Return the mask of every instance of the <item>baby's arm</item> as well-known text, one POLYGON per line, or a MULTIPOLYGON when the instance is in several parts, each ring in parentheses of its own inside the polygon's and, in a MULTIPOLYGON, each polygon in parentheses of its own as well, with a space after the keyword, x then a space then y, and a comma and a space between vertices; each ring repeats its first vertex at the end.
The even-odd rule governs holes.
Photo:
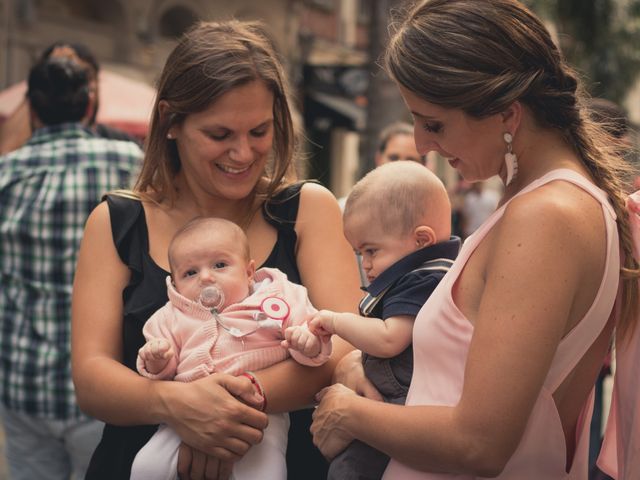
POLYGON ((170 344, 166 339, 160 338, 153 338, 148 341, 138 351, 139 361, 142 361, 145 370, 152 375, 158 375, 168 364, 175 354, 170 344))
POLYGON ((332 346, 330 336, 321 337, 311 332, 306 324, 287 327, 284 332, 285 338, 282 342, 283 347, 288 348, 293 358, 303 365, 316 366, 323 364, 328 360, 332 350, 332 346))
POLYGON ((146 342, 139 350, 136 365, 138 372, 142 375, 152 379, 172 379, 176 376, 178 358, 180 351, 179 346, 172 334, 172 323, 174 319, 171 314, 171 310, 164 307, 162 307, 151 316, 143 326, 143 332, 146 342))
POLYGON ((369 354, 382 358, 390 358, 402 353, 411 343, 415 317, 408 315, 399 315, 390 317, 384 320, 375 318, 364 317, 350 313, 339 313, 321 309, 309 322, 309 327, 312 332, 322 336, 336 334, 359 349, 369 354))

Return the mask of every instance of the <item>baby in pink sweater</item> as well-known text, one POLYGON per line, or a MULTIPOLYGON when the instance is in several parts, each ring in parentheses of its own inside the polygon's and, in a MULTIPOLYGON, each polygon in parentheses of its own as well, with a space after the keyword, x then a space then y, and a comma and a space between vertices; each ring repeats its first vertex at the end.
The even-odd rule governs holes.
MULTIPOLYGON (((255 271, 255 262, 250 257, 248 241, 243 231, 233 223, 219 218, 200 218, 192 221, 176 233, 169 247, 169 262, 172 274, 167 280, 169 302, 153 314, 142 329, 147 341, 139 351, 137 368, 141 374, 153 379, 172 379, 189 382, 216 372, 238 375, 246 374, 253 379, 250 371, 264 368, 290 357, 305 365, 316 366, 328 361, 332 345, 308 331, 307 320, 317 312, 309 301, 304 287, 288 281, 286 275, 276 269, 264 268, 255 271)), ((286 479, 285 457, 288 426, 288 414, 269 415, 269 423, 262 442, 251 449, 234 467, 233 475, 236 480, 257 478, 286 479)), ((132 468, 131 479, 177 479, 177 455, 180 439, 168 426, 163 426, 136 456, 132 468)), ((257 393, 263 393, 256 382, 257 393)))

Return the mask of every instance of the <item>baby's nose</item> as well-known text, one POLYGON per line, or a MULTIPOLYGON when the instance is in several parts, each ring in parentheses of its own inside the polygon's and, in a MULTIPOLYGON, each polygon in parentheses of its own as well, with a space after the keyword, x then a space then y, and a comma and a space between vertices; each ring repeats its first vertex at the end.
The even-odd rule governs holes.
POLYGON ((211 271, 211 270, 207 269, 203 269, 200 273, 199 277, 202 284, 203 283, 207 284, 214 283, 215 281, 215 277, 211 271))

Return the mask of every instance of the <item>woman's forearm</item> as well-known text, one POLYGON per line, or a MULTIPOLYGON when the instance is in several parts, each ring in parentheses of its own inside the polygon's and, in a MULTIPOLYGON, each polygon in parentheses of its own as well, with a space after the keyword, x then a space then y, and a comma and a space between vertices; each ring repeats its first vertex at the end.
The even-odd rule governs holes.
POLYGON ((339 338, 334 337, 332 354, 330 359, 323 365, 316 367, 303 366, 291 359, 279 363, 255 373, 265 391, 267 399, 267 409, 269 413, 293 411, 315 403, 315 396, 318 391, 330 384, 335 367, 342 357, 354 349, 351 345, 339 338))
POLYGON ((477 474, 481 476, 492 476, 499 472, 503 466, 503 460, 488 447, 491 443, 489 438, 485 438, 478 432, 466 431, 456 419, 456 409, 452 407, 436 406, 402 406, 369 400, 365 398, 353 395, 344 399, 345 409, 341 416, 343 425, 350 435, 384 452, 395 460, 419 471, 477 474))
POLYGON ((174 387, 173 382, 168 382, 147 379, 114 360, 97 358, 85 361, 83 366, 74 367, 74 377, 79 405, 84 412, 105 422, 118 425, 155 424, 166 421, 168 414, 167 399, 171 394, 174 387))

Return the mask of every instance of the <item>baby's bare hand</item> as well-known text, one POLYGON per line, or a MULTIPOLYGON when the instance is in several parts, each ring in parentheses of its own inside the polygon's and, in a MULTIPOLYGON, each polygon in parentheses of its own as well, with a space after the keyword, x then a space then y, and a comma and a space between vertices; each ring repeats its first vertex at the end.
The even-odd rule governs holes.
POLYGON ((144 361, 161 360, 166 360, 172 358, 174 354, 170 344, 166 339, 158 338, 148 341, 139 351, 139 355, 144 361))
POLYGON ((321 340, 307 329, 300 326, 294 326, 286 328, 285 333, 285 340, 281 343, 285 348, 289 348, 298 351, 307 357, 312 358, 320 354, 321 348, 321 340))
POLYGON ((319 310, 309 321, 309 330, 316 335, 324 337, 329 336, 336 333, 336 313, 328 310, 319 310))

